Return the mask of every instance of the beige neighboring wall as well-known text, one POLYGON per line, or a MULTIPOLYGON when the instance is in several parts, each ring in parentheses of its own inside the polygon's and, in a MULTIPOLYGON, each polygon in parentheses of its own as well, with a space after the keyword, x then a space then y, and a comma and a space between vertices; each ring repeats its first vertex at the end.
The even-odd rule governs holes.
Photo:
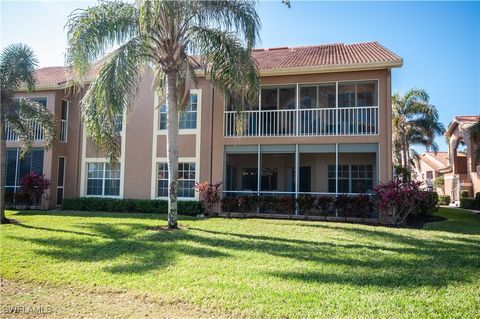
POLYGON ((152 140, 154 105, 154 94, 151 87, 152 83, 152 76, 148 72, 140 83, 134 103, 127 115, 126 122, 125 147, 124 176, 124 198, 150 198, 150 183, 152 176, 151 168, 152 154, 152 140))

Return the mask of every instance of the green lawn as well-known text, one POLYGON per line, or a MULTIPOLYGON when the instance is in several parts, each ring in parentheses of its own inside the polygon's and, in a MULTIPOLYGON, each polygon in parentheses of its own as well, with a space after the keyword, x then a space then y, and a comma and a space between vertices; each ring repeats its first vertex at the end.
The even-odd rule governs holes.
POLYGON ((480 217, 464 211, 443 208, 437 213, 447 221, 428 224, 422 230, 399 229, 340 223, 249 219, 181 219, 184 229, 173 232, 162 232, 147 230, 147 226, 166 225, 164 215, 56 212, 9 212, 6 216, 16 219, 20 224, 1 226, 1 249, 0 276, 10 280, 47 283, 74 286, 84 290, 92 288, 120 289, 160 298, 169 303, 184 301, 235 316, 258 317, 444 317, 472 318, 480 315, 480 217))

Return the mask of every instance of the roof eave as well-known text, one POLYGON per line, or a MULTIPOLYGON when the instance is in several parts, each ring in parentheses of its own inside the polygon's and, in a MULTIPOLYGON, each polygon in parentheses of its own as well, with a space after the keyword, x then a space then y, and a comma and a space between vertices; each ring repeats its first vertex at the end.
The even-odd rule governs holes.
MULTIPOLYGON (((359 64, 337 65, 307 66, 309 67, 282 68, 263 70, 259 70, 259 75, 262 77, 269 76, 292 75, 310 74, 319 73, 329 73, 340 72, 357 71, 374 70, 394 68, 401 67, 403 64, 403 60, 399 60, 397 61, 388 62, 382 63, 365 63, 359 64)), ((205 76, 205 72, 204 69, 196 69, 194 73, 198 76, 205 76)))

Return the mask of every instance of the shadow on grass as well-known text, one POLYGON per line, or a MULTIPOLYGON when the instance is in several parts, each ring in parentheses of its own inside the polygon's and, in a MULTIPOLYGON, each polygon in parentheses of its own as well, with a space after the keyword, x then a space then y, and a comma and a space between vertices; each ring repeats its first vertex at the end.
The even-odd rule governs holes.
MULTIPOLYGON (((10 214, 13 216, 51 216, 74 217, 84 217, 107 218, 134 218, 145 219, 166 220, 166 214, 144 213, 133 213, 124 212, 120 213, 112 212, 99 212, 77 211, 63 211, 53 210, 43 211, 25 210, 23 211, 17 211, 10 214)), ((181 215, 180 217, 183 219, 194 219, 196 218, 181 215)))
MULTIPOLYGON (((316 240, 290 238, 290 233, 285 236, 257 235, 251 233, 229 232, 207 229, 207 225, 199 223, 187 230, 168 232, 147 231, 148 224, 142 223, 140 214, 134 214, 137 219, 113 224, 86 222, 75 226, 83 231, 53 230, 61 233, 62 237, 34 238, 13 237, 18 240, 28 241, 43 246, 35 252, 57 260, 87 262, 111 262, 102 269, 113 274, 129 273, 140 274, 165 267, 176 262, 178 258, 191 256, 209 259, 216 258, 237 258, 239 263, 246 263, 245 268, 254 268, 248 252, 264 254, 266 259, 270 258, 272 263, 278 262, 278 258, 285 258, 295 262, 289 266, 260 274, 267 277, 309 283, 332 283, 393 288, 429 286, 439 288, 454 282, 470 282, 480 275, 480 239, 455 236, 420 238, 415 237, 416 230, 409 230, 405 233, 395 229, 322 223, 296 223, 291 225, 293 231, 299 231, 306 226, 319 231, 326 230, 338 232, 338 238, 325 241, 320 237, 316 240), (294 266, 297 262, 308 269, 296 271, 294 266)), ((47 228, 27 226, 29 228, 51 230, 47 228)), ((235 281, 235 274, 230 279, 235 281)))

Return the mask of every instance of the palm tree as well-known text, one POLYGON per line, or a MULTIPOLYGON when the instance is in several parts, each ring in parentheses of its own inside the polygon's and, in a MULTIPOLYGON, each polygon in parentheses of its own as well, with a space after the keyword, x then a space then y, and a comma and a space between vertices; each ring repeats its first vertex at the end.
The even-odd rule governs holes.
POLYGON ((418 155, 412 146, 423 146, 428 150, 438 151, 438 146, 435 141, 435 137, 443 134, 445 130, 443 124, 439 122, 439 116, 436 107, 429 103, 429 96, 424 89, 409 89, 403 96, 397 93, 392 96, 392 112, 393 148, 395 165, 399 166, 400 170, 408 175, 412 165, 414 165, 414 161, 418 159, 418 155))
POLYGON ((105 150, 113 162, 118 158, 120 147, 119 138, 114 125, 114 116, 129 108, 134 97, 138 83, 147 68, 152 68, 154 73, 153 87, 161 98, 166 100, 167 114, 167 148, 169 181, 168 192, 168 227, 177 228, 178 113, 186 106, 190 89, 195 85, 195 73, 191 66, 189 55, 198 55, 205 66, 205 75, 228 96, 237 101, 254 99, 259 87, 256 64, 251 57, 251 51, 257 38, 260 25, 255 3, 247 0, 223 1, 156 1, 140 0, 135 3, 117 2, 102 2, 97 6, 73 12, 67 23, 68 39, 67 62, 81 79, 87 73, 92 64, 102 57, 99 73, 91 83, 81 104, 88 135, 98 147, 105 150), (115 51, 107 54, 115 46, 115 51))
POLYGON ((0 196, 0 215, 1 223, 8 223, 4 210, 4 186, 5 162, 6 144, 4 136, 6 120, 8 121, 13 131, 18 137, 21 148, 21 158, 31 149, 33 142, 33 128, 30 124, 33 120, 43 127, 44 137, 44 146, 46 150, 52 147, 56 137, 56 123, 54 115, 45 107, 34 101, 27 99, 14 100, 14 94, 25 85, 30 91, 34 89, 35 83, 34 72, 38 62, 32 49, 23 44, 13 44, 6 47, 2 52, 0 59, 1 106, 0 135, 1 161, 0 172, 0 186, 1 191, 0 196))

